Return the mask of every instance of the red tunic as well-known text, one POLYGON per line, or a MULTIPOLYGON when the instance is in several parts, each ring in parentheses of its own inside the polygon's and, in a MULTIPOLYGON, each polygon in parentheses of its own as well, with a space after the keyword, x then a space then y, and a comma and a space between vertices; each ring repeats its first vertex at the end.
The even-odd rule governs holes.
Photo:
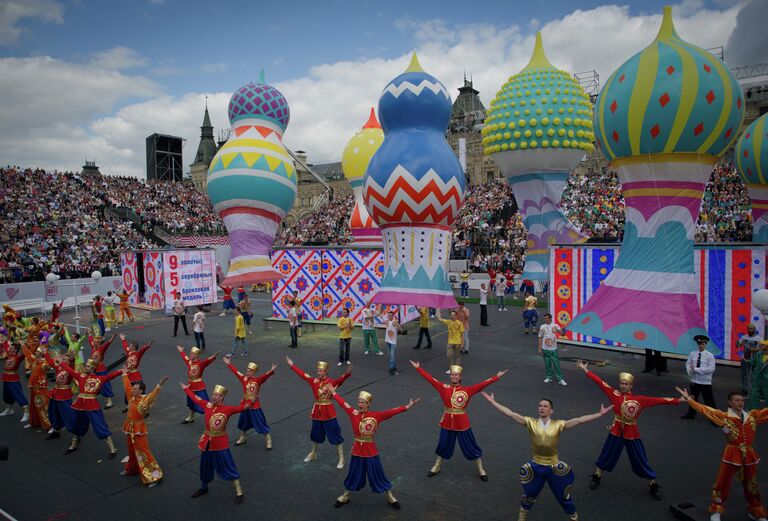
POLYGON ((59 401, 65 401, 73 398, 73 394, 71 388, 72 377, 70 375, 61 365, 51 358, 48 352, 46 352, 45 357, 48 365, 55 368, 56 373, 55 384, 54 388, 49 391, 49 395, 51 399, 59 401))
POLYGON ((191 361, 185 353, 179 352, 183 360, 187 367, 187 374, 189 389, 193 391, 198 391, 206 389, 205 383, 203 381, 203 374, 207 366, 217 359, 215 355, 204 359, 198 359, 195 361, 191 361))
POLYGON ((613 424, 610 429, 611 434, 628 440, 641 438, 636 424, 638 418, 645 408, 661 405, 677 405, 681 402, 676 398, 651 397, 629 393, 623 393, 613 388, 595 374, 590 371, 585 374, 596 383, 612 403, 615 415, 613 424))
POLYGON ((114 339, 114 335, 108 340, 97 346, 94 346, 93 337, 89 336, 88 340, 92 350, 90 358, 99 363, 95 369, 96 372, 106 372, 107 368, 104 362, 107 350, 111 344, 114 339))
POLYGON ((225 301, 229 300, 231 301, 232 300, 232 296, 231 296, 233 289, 234 288, 228 287, 222 287, 223 293, 224 291, 223 300, 225 301))
POLYGON ((367 457, 372 457, 378 455, 377 447, 373 439, 380 423, 390 418, 407 410, 405 406, 403 406, 384 411, 369 411, 361 413, 347 403, 336 393, 334 398, 348 415, 350 419, 354 436, 354 441, 351 452, 352 456, 367 457))
POLYGON ((4 369, 1 380, 4 382, 19 382, 19 376, 18 372, 20 364, 24 359, 24 355, 19 353, 14 354, 6 354, 4 369))
POLYGON ((142 381, 142 376, 139 367, 142 357, 151 346, 151 344, 147 344, 136 351, 130 351, 128 341, 123 339, 122 343, 123 349, 126 355, 125 365, 128 371, 129 380, 133 383, 140 381, 142 381))
POLYGON ((78 373, 63 361, 60 365, 76 382, 79 386, 80 392, 77 398, 72 405, 72 410, 89 411, 101 410, 101 406, 96 398, 100 392, 103 384, 121 375, 121 370, 116 370, 106 375, 101 376, 93 374, 78 373))
POLYGON ((700 404, 692 399, 687 402, 691 407, 700 412, 715 424, 727 428, 726 437, 727 444, 723 452, 722 461, 731 465, 742 466, 756 465, 760 462, 760 458, 753 446, 757 425, 768 423, 768 408, 745 411, 741 419, 734 410, 722 411, 700 404))
POLYGON ((210 402, 202 399, 193 393, 190 388, 185 388, 185 392, 189 398, 204 410, 206 429, 199 439, 198 447, 202 451, 215 451, 229 449, 228 436, 226 430, 227 424, 230 416, 236 414, 241 413, 245 408, 247 401, 238 406, 219 405, 217 406, 210 402))
POLYGON ((470 428, 470 424, 466 409, 472 396, 480 392, 486 387, 499 379, 499 376, 494 376, 474 385, 469 386, 445 384, 437 380, 422 368, 420 367, 416 370, 423 377, 436 389, 444 403, 444 412, 439 424, 444 429, 454 431, 464 431, 470 428))
POLYGON ((314 420, 324 421, 332 419, 336 417, 335 408, 332 401, 332 393, 328 386, 329 382, 334 387, 340 387, 349 377, 351 373, 345 373, 340 377, 336 379, 327 378, 319 379, 311 376, 294 365, 290 367, 299 377, 305 380, 311 387, 315 402, 311 412, 311 418, 314 420))
POLYGON ((243 398, 241 402, 241 405, 248 401, 252 402, 252 408, 257 409, 261 408, 259 396, 260 388, 275 372, 271 370, 266 372, 259 376, 249 377, 240 373, 232 364, 224 362, 227 366, 239 380, 243 388, 243 398))

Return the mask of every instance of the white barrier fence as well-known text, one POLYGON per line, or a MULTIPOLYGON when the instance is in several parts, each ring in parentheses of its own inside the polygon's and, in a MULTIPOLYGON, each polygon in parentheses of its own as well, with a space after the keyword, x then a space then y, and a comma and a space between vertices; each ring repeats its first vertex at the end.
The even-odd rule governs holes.
POLYGON ((118 276, 103 277, 97 282, 91 278, 75 279, 62 279, 54 283, 39 281, 22 283, 4 284, 0 285, 0 305, 6 304, 26 315, 29 312, 48 312, 54 304, 64 300, 64 308, 74 307, 76 299, 79 304, 92 301, 94 295, 105 296, 108 291, 116 292, 122 289, 122 279, 118 276))

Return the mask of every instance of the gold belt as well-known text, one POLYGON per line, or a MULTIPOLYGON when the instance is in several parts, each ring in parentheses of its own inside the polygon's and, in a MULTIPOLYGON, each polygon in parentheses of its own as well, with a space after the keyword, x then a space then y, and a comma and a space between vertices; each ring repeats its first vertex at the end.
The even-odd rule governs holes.
POLYGON ((195 382, 199 382, 202 381, 202 378, 190 378, 187 380, 191 383, 195 382))
POLYGON ((132 369, 128 369, 128 372, 138 372, 138 369, 134 368, 132 369))
POLYGON ((79 394, 78 398, 87 399, 94 399, 98 396, 96 394, 92 394, 83 393, 79 394))
POLYGON ((14 375, 12 374, 17 374, 17 372, 15 371, 9 371, 8 370, 4 371, 5 374, 14 375))
POLYGON ((615 415, 614 420, 626 425, 634 425, 638 422, 636 419, 626 419, 617 415, 615 415))
POLYGON ((55 389, 66 390, 70 388, 70 386, 68 385, 56 385, 55 389))
POLYGON ((329 400, 318 400, 314 402, 317 405, 331 405, 333 401, 329 400))
POLYGON ((448 414, 466 414, 466 412, 464 409, 448 408, 444 408, 444 412, 448 414))
POLYGON ((356 442, 367 443, 371 443, 373 442, 373 438, 371 437, 355 437, 354 440, 356 442))
POLYGON ((217 432, 215 433, 208 430, 207 429, 204 433, 210 437, 217 437, 224 436, 226 435, 226 431, 222 432, 217 432))

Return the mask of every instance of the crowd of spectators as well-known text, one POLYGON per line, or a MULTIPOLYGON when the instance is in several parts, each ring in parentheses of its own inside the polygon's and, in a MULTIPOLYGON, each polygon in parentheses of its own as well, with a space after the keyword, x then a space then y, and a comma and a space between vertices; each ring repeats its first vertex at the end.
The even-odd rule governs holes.
MULTIPOLYGON (((50 270, 67 277, 87 276, 96 268, 106 275, 119 272, 117 251, 158 246, 148 238, 158 224, 175 235, 226 234, 224 226, 205 195, 182 183, 150 181, 146 182, 130 177, 104 176, 84 176, 70 172, 49 172, 8 166, 0 169, 0 209, 4 215, 0 235, 0 281, 41 280, 50 270), (110 218, 109 207, 127 207, 139 217, 139 224, 110 218)), ((521 270, 525 256, 526 232, 510 186, 503 181, 467 186, 464 205, 453 227, 453 258, 469 259, 472 270, 484 271, 489 268, 521 270)), ((562 210, 584 234, 597 241, 620 241, 623 232, 624 204, 616 171, 603 167, 578 169, 569 178, 562 197, 562 210)), ((731 163, 715 166, 705 191, 696 233, 697 242, 750 241, 752 230, 749 195, 731 163)), ((277 247, 311 245, 344 245, 353 241, 347 224, 355 201, 352 196, 335 194, 327 203, 280 230, 275 243, 277 247)))
POLYGON ((0 169, 0 211, 3 217, 3 225, 0 229, 0 277, 3 282, 43 280, 46 274, 52 271, 66 278, 88 276, 95 270, 99 270, 105 275, 119 273, 116 252, 122 249, 131 249, 155 246, 128 224, 104 217, 105 201, 88 188, 80 176, 72 173, 48 173, 42 169, 33 170, 8 167, 0 169))

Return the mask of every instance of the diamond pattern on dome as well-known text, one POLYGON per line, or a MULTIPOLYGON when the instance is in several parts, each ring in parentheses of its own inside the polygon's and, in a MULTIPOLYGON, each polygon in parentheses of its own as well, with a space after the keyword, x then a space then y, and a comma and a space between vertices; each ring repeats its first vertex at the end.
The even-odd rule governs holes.
POLYGON ((619 139, 619 135, 617 131, 614 130, 612 136, 613 140, 618 143, 619 139))
POLYGON ((618 105, 617 104, 616 100, 613 100, 612 104, 610 106, 611 113, 615 113, 616 110, 618 105))
POLYGON ((619 83, 623 83, 623 82, 625 78, 625 74, 623 72, 622 74, 619 78, 619 83))
POLYGON ((711 69, 708 64, 704 64, 703 67, 703 68, 707 73, 711 73, 711 69))
POLYGON ((666 106, 669 102, 670 100, 670 96, 666 92, 659 97, 659 102, 662 108, 666 106))
POLYGON ((287 125, 290 117, 289 109, 285 98, 274 87, 264 84, 249 84, 240 88, 230 100, 228 115, 231 120, 246 116, 264 117, 278 122, 284 129, 287 125))
POLYGON ((706 98, 707 101, 710 106, 715 99, 715 95, 712 89, 707 93, 706 98))
POLYGON ((651 137, 655 139, 659 134, 660 133, 660 129, 658 124, 655 124, 650 130, 651 137))
POLYGON ((676 70, 674 66, 670 65, 666 70, 667 74, 671 76, 675 71, 676 70))
POLYGON ((703 123, 700 122, 694 129, 694 136, 697 136, 703 132, 704 128, 703 123))

